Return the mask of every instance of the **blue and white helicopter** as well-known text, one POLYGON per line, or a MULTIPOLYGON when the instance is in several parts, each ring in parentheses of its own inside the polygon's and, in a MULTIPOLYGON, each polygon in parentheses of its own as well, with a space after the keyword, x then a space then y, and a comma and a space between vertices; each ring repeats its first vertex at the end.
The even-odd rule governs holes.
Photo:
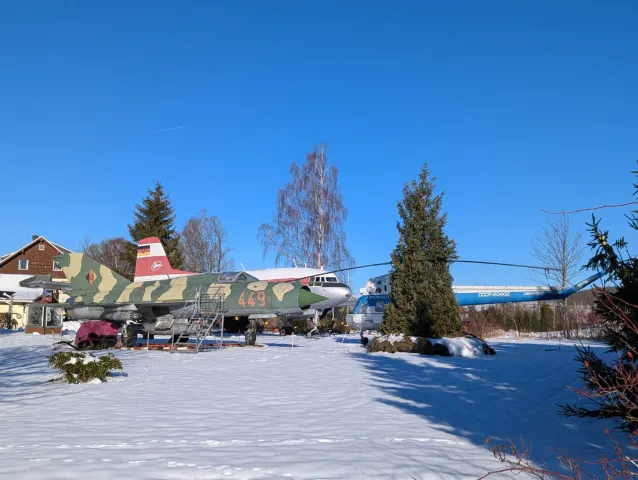
MULTIPOLYGON (((452 286, 459 306, 483 305, 558 300, 563 300, 595 282, 604 276, 606 272, 599 272, 570 287, 566 288, 534 286, 452 286)), ((346 321, 349 327, 359 330, 378 330, 383 322, 383 315, 386 304, 390 303, 390 297, 391 287, 389 274, 369 279, 355 303, 352 312, 346 316, 346 321)), ((492 262, 463 260, 454 260, 450 262, 474 263, 540 269, 547 271, 558 270, 554 268, 492 262)), ((391 261, 377 264, 363 266, 391 265, 391 261)))

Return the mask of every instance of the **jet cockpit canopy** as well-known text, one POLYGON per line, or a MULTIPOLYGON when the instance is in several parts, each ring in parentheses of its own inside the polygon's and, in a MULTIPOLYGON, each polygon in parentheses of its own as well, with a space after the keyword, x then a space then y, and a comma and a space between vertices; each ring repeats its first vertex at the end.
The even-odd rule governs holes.
POLYGON ((256 277, 252 275, 242 271, 231 271, 227 272, 220 272, 218 279, 219 282, 225 282, 232 283, 236 282, 253 281, 260 281, 256 277))

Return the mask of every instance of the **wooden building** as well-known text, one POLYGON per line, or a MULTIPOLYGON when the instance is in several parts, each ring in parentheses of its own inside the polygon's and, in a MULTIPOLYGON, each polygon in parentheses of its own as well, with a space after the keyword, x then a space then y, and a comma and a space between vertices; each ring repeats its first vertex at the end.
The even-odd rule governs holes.
POLYGON ((4 255, 0 257, 0 274, 15 274, 32 276, 35 275, 52 275, 52 278, 62 280, 66 279, 61 269, 56 265, 53 257, 62 253, 71 253, 71 250, 65 248, 48 240, 42 236, 33 235, 31 241, 14 252, 4 255))
POLYGON ((0 294, 4 291, 5 295, 0 295, 0 327, 6 327, 8 313, 11 308, 12 327, 25 327, 28 334, 32 331, 38 331, 42 333, 49 333, 59 331, 62 323, 50 318, 52 314, 44 309, 28 308, 31 304, 35 307, 37 303, 50 304, 52 300, 52 292, 37 288, 28 288, 20 286, 20 282, 30 277, 38 275, 46 275, 57 281, 67 281, 66 277, 53 258, 60 253, 70 253, 72 251, 41 236, 33 235, 30 241, 11 253, 0 256, 0 294), (38 321, 35 317, 39 314, 48 315, 47 319, 42 318, 40 324, 41 328, 37 329, 38 321), (52 330, 47 328, 47 324, 54 325, 52 330))

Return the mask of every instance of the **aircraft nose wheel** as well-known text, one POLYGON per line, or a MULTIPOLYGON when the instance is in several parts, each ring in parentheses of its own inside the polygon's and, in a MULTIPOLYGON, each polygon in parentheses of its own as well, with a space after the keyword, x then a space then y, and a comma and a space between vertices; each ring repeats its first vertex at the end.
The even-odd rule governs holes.
POLYGON ((280 335, 283 336, 292 335, 293 331, 293 330, 292 326, 284 326, 280 328, 280 335))

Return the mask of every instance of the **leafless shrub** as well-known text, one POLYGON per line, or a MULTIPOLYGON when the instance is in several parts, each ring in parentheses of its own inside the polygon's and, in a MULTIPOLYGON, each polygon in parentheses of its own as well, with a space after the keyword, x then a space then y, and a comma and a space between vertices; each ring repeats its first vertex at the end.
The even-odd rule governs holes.
POLYGON ((534 269, 530 274, 533 279, 549 286, 559 286, 564 289, 571 284, 571 279, 580 271, 580 263, 584 250, 584 246, 581 232, 573 232, 570 218, 562 214, 557 220, 553 220, 543 227, 542 234, 536 235, 532 245, 532 255, 541 265, 555 270, 544 271, 544 274, 534 269))
POLYGON ((198 217, 191 217, 184 226, 180 239, 184 260, 185 269, 195 272, 219 272, 234 269, 234 264, 229 255, 231 250, 228 244, 227 233, 219 217, 207 215, 207 211, 203 209, 198 217))
POLYGON ((108 238, 97 243, 91 243, 87 237, 81 247, 82 252, 105 266, 127 278, 132 279, 134 275, 135 268, 135 264, 130 262, 130 255, 127 257, 127 250, 134 249, 134 245, 122 237, 108 238))
POLYGON ((488 309, 479 310, 473 306, 463 308, 462 312, 464 323, 464 330, 480 338, 487 338, 495 335, 497 331, 501 330, 503 326, 499 321, 498 317, 493 309, 486 310, 488 309))
MULTIPOLYGON (((586 460, 580 457, 575 457, 567 450, 554 448, 560 466, 565 469, 565 472, 558 472, 547 468, 544 464, 540 465, 530 457, 531 444, 526 445, 521 437, 521 448, 510 440, 505 444, 500 444, 493 448, 493 455, 500 461, 508 466, 502 469, 492 471, 483 476, 479 480, 487 478, 493 475, 507 473, 516 474, 525 473, 540 480, 558 479, 563 480, 597 480, 601 479, 600 475, 587 470, 601 470, 605 473, 603 478, 608 480, 620 478, 628 479, 638 477, 638 457, 634 454, 627 454, 628 450, 635 451, 638 446, 634 434, 628 435, 630 447, 623 447, 615 440, 610 437, 609 441, 613 444, 614 456, 610 458, 605 453, 595 460, 586 460)), ((488 444, 492 443, 490 437, 484 442, 488 444)), ((609 431, 605 430, 604 435, 609 436, 609 431)))

